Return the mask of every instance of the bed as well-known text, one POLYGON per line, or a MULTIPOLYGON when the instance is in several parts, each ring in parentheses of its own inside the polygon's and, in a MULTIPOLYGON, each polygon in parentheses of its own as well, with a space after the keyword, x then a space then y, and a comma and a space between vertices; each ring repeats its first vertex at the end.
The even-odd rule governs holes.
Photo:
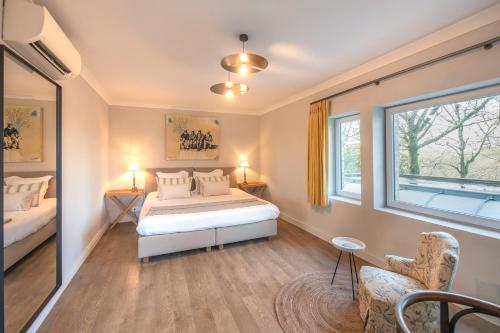
POLYGON ((222 249, 225 244, 258 238, 271 237, 277 235, 277 218, 279 214, 278 208, 269 202, 260 199, 236 188, 236 168, 218 168, 224 170, 224 175, 230 175, 231 194, 226 195, 207 197, 195 195, 190 198, 162 200, 158 200, 156 193, 156 172, 166 172, 171 173, 186 170, 191 177, 194 171, 209 172, 216 168, 162 168, 146 169, 146 175, 145 190, 146 198, 140 213, 137 231, 139 235, 138 244, 138 256, 143 262, 147 262, 151 256, 159 255, 201 248, 205 248, 209 252, 212 246, 218 246, 222 249))
POLYGON ((26 211, 4 212, 4 219, 7 223, 4 222, 4 271, 9 268, 28 254, 56 233, 56 220, 57 208, 55 172, 22 172, 18 173, 5 173, 4 177, 17 176, 25 178, 38 177, 49 175, 54 176, 49 182, 48 189, 44 200, 41 202, 39 207, 33 207, 26 211))

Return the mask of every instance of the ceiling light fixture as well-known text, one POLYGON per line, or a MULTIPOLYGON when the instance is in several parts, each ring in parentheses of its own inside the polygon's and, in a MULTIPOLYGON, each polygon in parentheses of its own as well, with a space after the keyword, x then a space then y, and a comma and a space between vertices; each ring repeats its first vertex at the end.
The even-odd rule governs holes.
POLYGON ((268 65, 268 61, 263 57, 259 55, 245 52, 245 44, 248 40, 248 34, 240 34, 239 39, 242 43, 242 52, 240 53, 228 55, 221 60, 221 66, 226 70, 230 72, 237 73, 244 76, 250 73, 256 73, 266 69, 268 65))
POLYGON ((235 96, 240 95, 247 93, 249 89, 247 85, 240 83, 232 82, 230 78, 230 74, 228 71, 228 78, 227 82, 223 83, 219 83, 214 85, 210 87, 210 89, 213 93, 221 95, 224 95, 226 98, 231 99, 235 96))

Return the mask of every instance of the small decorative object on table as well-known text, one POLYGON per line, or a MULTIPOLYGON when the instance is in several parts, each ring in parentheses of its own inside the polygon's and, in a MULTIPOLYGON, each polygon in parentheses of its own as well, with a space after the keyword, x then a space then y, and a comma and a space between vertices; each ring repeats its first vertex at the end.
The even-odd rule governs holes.
POLYGON ((263 182, 241 182, 243 183, 238 183, 238 187, 242 190, 253 195, 260 197, 262 197, 264 193, 264 191, 267 186, 267 184, 263 182))
POLYGON ((357 239, 349 237, 334 237, 332 241, 333 246, 340 250, 340 252, 335 268, 331 283, 333 286, 333 284, 338 266, 343 252, 348 252, 350 268, 351 280, 353 300, 355 299, 354 287, 353 268, 353 264, 357 282, 358 284, 358 275, 356 266, 355 261, 354 252, 361 252, 365 250, 366 246, 363 242, 357 239), (352 262, 350 261, 352 257, 352 262))
POLYGON ((125 215, 129 215, 132 219, 132 222, 136 224, 138 223, 138 219, 136 215, 131 211, 140 198, 144 197, 144 189, 137 189, 133 190, 129 189, 113 190, 108 190, 104 196, 108 198, 113 202, 120 208, 121 212, 113 221, 110 228, 111 230, 125 215), (132 197, 132 199, 127 205, 118 199, 121 197, 132 197))
POLYGON ((137 192, 136 181, 136 171, 140 170, 139 169, 139 167, 137 163, 135 162, 131 162, 129 165, 128 171, 131 171, 133 174, 133 181, 132 192, 137 192))

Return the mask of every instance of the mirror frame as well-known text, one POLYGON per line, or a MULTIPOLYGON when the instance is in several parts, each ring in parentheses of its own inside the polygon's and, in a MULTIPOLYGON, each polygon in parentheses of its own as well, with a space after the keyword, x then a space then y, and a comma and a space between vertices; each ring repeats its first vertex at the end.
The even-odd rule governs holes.
MULTIPOLYGON (((57 184, 56 193, 57 196, 56 221, 56 285, 25 324, 20 332, 26 332, 37 317, 61 286, 62 284, 62 87, 53 80, 29 63, 8 48, 4 45, 0 45, 0 102, 1 108, 0 125, 3 134, 4 122, 4 59, 7 54, 32 70, 52 84, 56 87, 56 180, 57 184)), ((0 332, 4 333, 4 273, 3 240, 3 226, 0 230, 0 239, 2 243, 0 253, 0 332)), ((4 176, 3 152, 0 156, 0 175, 3 184, 4 176)), ((0 208, 3 221, 3 190, 0 193, 0 208)))

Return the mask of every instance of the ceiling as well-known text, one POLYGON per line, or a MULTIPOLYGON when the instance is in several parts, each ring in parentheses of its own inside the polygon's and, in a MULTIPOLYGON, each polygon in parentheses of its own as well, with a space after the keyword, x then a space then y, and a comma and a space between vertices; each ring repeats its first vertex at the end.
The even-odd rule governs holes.
POLYGON ((304 1, 300 0, 249 0, 245 1, 213 0, 185 0, 181 1, 165 0, 36 0, 46 6, 81 53, 84 66, 105 90, 109 104, 183 108, 187 109, 229 112, 259 113, 270 106, 341 73, 495 4, 499 0, 428 0, 412 1, 390 0, 359 0, 355 1, 329 0, 304 1), (233 76, 233 80, 248 84, 250 89, 248 94, 230 100, 210 92, 209 87, 213 84, 226 81, 227 75, 219 65, 222 56, 240 51, 241 45, 237 37, 241 33, 248 33, 250 38, 246 46, 248 51, 265 56, 270 64, 266 71, 244 77, 233 76))

